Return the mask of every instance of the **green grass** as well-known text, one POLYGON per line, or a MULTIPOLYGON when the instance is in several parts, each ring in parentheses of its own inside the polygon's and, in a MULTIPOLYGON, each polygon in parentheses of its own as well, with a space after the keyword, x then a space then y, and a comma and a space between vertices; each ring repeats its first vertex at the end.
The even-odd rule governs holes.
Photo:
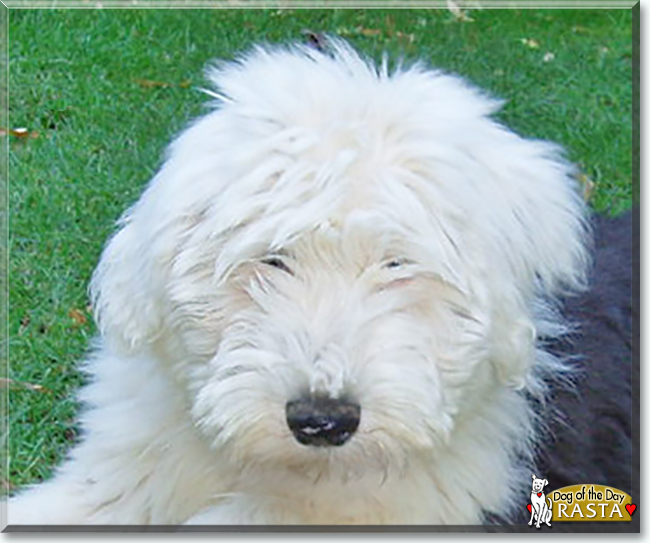
POLYGON ((555 140, 566 147, 570 156, 595 184, 592 202, 596 210, 616 213, 631 206, 631 12, 622 10, 488 10, 471 12, 473 22, 458 23, 447 10, 248 10, 152 10, 142 11, 46 10, 9 11, 9 128, 25 127, 39 137, 23 139, 10 137, 9 176, 10 181, 9 356, 9 407, 8 472, 2 474, 4 487, 12 488, 47 477, 76 436, 74 391, 83 380, 75 369, 95 331, 87 307, 86 287, 102 246, 119 214, 131 203, 160 164, 165 143, 191 119, 202 112, 205 97, 195 89, 204 85, 202 70, 212 58, 229 58, 254 42, 302 39, 302 29, 341 35, 377 59, 385 49, 410 59, 421 58, 440 68, 462 74, 491 93, 509 100, 500 118, 523 135, 555 140), (144 86, 141 80, 165 83, 170 86, 144 86))

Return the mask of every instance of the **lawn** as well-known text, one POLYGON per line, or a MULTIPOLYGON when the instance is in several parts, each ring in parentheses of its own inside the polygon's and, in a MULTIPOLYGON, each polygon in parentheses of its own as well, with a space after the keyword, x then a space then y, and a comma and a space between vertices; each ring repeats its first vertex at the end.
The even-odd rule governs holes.
POLYGON ((72 395, 83 379, 75 369, 95 334, 85 289, 104 242, 121 212, 132 203, 161 163, 165 144, 190 120, 205 111, 203 68, 213 58, 227 58, 259 41, 303 40, 303 31, 326 32, 344 37, 370 56, 380 58, 383 50, 459 73, 491 93, 508 100, 499 118, 523 135, 559 141, 592 185, 591 204, 600 212, 617 213, 632 206, 632 58, 631 11, 625 10, 472 10, 471 21, 460 21, 448 10, 10 10, 9 17, 9 126, 2 129, 9 142, 9 371, 2 385, 8 394, 10 432, 7 441, 7 470, 1 474, 5 490, 45 478, 79 434, 74 419, 77 406, 72 395))

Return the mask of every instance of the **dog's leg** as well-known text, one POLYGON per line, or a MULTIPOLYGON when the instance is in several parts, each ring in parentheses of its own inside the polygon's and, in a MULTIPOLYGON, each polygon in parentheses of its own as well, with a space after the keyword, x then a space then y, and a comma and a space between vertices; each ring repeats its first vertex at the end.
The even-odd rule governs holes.
POLYGON ((548 500, 548 505, 546 505, 545 524, 546 522, 547 526, 551 527, 552 508, 552 503, 549 497, 548 500))
POLYGON ((532 525, 535 515, 535 508, 534 504, 531 504, 531 516, 530 520, 528 524, 529 526, 532 525))
POLYGON ((537 528, 541 528, 541 524, 546 521, 547 512, 546 503, 542 501, 540 504, 539 514, 537 524, 537 528))
POLYGON ((206 526, 221 525, 257 525, 280 524, 301 524, 301 519, 296 515, 279 507, 267 498, 259 500, 251 496, 242 495, 226 499, 221 502, 203 510, 184 523, 188 525, 202 525, 206 526))
POLYGON ((245 524, 265 524, 264 520, 258 519, 256 523, 252 518, 251 512, 244 508, 239 508, 236 502, 229 501, 223 504, 214 506, 204 510, 195 515, 183 524, 198 526, 212 526, 236 524, 236 525, 245 524))
POLYGON ((55 479, 28 490, 9 500, 7 504, 8 525, 71 525, 82 524, 87 521, 90 511, 84 503, 84 493, 83 489, 74 484, 69 480, 55 479))
POLYGON ((208 495, 219 490, 220 477, 212 475, 215 459, 209 449, 185 420, 186 414, 176 386, 159 370, 154 362, 146 359, 126 360, 100 352, 92 369, 96 379, 80 393, 88 408, 80 415, 85 437, 71 452, 70 458, 58 471, 52 480, 18 495, 8 502, 8 519, 10 524, 177 524, 189 518, 204 506, 208 495))
POLYGON ((129 451, 112 448, 104 454, 103 444, 93 435, 85 442, 80 444, 73 452, 73 456, 58 471, 52 480, 24 491, 9 500, 7 508, 9 525, 71 525, 94 524, 126 524, 147 523, 150 504, 145 496, 148 467, 129 451))
POLYGON ((533 507, 535 514, 535 527, 539 529, 540 527, 540 523, 542 516, 542 509, 541 505, 537 504, 536 503, 533 507))

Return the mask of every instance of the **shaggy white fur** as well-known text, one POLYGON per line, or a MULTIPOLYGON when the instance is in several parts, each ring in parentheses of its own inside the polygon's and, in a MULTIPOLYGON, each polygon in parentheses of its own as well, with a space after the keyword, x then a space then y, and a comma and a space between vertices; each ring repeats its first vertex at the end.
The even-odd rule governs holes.
POLYGON ((416 65, 392 70, 370 64, 343 43, 334 41, 328 54, 306 47, 259 47, 236 62, 210 69, 217 104, 212 112, 195 122, 171 145, 166 162, 134 207, 125 214, 101 258, 90 288, 102 340, 86 365, 91 382, 81 391, 83 438, 52 480, 12 498, 8 511, 10 524, 283 524, 463 524, 483 522, 487 513, 507 517, 528 493, 537 428, 534 405, 543 400, 547 380, 563 366, 540 347, 540 339, 563 332, 552 301, 558 293, 582 287, 587 259, 585 209, 568 164, 554 144, 522 139, 490 118, 500 105, 458 78, 416 65), (298 442, 287 422, 287 402, 311 397, 353 400, 360 408, 358 427, 341 446, 314 446, 298 442))

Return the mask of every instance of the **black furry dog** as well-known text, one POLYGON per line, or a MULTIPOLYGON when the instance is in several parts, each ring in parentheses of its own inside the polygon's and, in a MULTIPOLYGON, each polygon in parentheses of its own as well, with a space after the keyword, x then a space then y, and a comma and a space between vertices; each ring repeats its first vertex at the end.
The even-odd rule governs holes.
MULTIPOLYGON (((557 488, 583 483, 607 485, 623 491, 634 497, 638 495, 638 458, 634 459, 633 436, 633 373, 638 373, 638 367, 634 367, 633 329, 639 318, 638 293, 634 292, 634 255, 639 255, 638 236, 634 234, 633 211, 614 218, 598 216, 594 219, 595 248, 590 290, 580 296, 565 301, 564 314, 569 322, 577 328, 550 348, 559 355, 571 357, 577 370, 573 378, 574 387, 559 387, 549 401, 550 419, 547 439, 539 457, 540 475, 549 480, 548 494, 557 488)), ((526 500, 522 497, 522 523, 528 514, 525 508, 526 500)))

